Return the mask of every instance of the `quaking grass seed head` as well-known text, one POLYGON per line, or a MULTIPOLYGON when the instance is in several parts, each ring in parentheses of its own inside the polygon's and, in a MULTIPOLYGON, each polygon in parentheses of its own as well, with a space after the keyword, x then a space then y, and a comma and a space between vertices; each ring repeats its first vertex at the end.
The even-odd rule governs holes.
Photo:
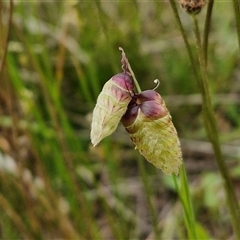
POLYGON ((129 70, 129 64, 124 51, 121 47, 120 49, 122 53, 122 58, 121 60, 123 72, 115 75, 109 80, 105 84, 102 90, 97 99, 97 102, 93 111, 90 136, 93 146, 95 146, 104 138, 108 136, 113 133, 116 129, 122 117, 126 111, 129 104, 131 100, 133 95, 134 85, 133 79, 129 70))
POLYGON ((172 122, 171 117, 163 99, 155 90, 146 90, 133 96, 131 101, 128 106, 127 110, 121 120, 126 130, 129 134, 131 139, 141 154, 156 167, 162 169, 163 172, 167 174, 178 174, 182 161, 182 155, 179 141, 176 130, 172 122))
POLYGON ((93 146, 95 146, 104 138, 108 136, 114 132, 117 127, 119 122, 120 122, 121 118, 126 111, 128 105, 131 100, 131 93, 134 87, 133 81, 130 75, 126 73, 120 73, 115 75, 109 80, 104 85, 102 90, 97 99, 97 102, 93 112, 91 127, 91 131, 90 136, 93 146))
POLYGON ((206 0, 180 0, 180 4, 183 10, 190 14, 198 14, 204 6, 206 4, 206 0))

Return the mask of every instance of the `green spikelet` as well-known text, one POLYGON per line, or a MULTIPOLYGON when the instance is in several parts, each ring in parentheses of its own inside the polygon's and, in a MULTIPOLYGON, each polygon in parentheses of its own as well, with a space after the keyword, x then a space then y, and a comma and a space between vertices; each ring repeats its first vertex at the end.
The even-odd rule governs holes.
POLYGON ((150 162, 158 168, 162 169, 163 172, 167 174, 178 174, 182 161, 182 155, 179 141, 176 130, 172 122, 171 117, 165 103, 159 94, 153 90, 148 90, 134 96, 129 105, 127 111, 123 117, 122 122, 131 139, 141 154, 150 162))
POLYGON ((134 87, 133 81, 130 76, 126 73, 120 73, 113 76, 110 80, 105 83, 101 92, 98 97, 96 105, 93 111, 90 136, 93 146, 95 146, 104 138, 108 136, 115 131, 122 117, 126 111, 128 105, 131 100, 131 93, 134 87))

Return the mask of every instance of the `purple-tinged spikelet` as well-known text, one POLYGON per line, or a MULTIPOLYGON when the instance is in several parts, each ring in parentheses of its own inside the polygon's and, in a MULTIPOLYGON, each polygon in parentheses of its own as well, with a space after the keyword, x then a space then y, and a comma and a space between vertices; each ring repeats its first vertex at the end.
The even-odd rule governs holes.
POLYGON ((122 122, 131 139, 141 154, 150 162, 158 168, 162 169, 163 173, 170 174, 174 173, 178 174, 182 161, 182 155, 180 145, 176 130, 173 124, 168 110, 161 96, 155 90, 148 90, 134 95, 130 103, 126 112, 122 118, 122 122))
POLYGON ((91 126, 91 132, 90 136, 93 146, 95 146, 104 138, 108 136, 115 131, 122 117, 126 111, 129 103, 132 97, 132 93, 134 86, 132 78, 126 73, 120 73, 115 75, 109 80, 105 84, 101 92, 98 97, 96 105, 93 111, 92 121, 91 126))

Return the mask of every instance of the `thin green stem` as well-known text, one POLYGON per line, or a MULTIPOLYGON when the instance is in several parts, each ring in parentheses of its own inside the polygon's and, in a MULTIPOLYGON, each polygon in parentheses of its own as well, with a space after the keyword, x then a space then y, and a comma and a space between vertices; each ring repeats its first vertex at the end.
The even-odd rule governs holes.
POLYGON ((177 180, 177 177, 173 174, 172 176, 174 181, 175 187, 177 191, 185 213, 184 218, 188 233, 189 238, 192 239, 197 239, 196 226, 194 213, 192 204, 191 199, 187 177, 187 176, 184 165, 182 165, 180 169, 180 175, 181 187, 179 188, 177 180))
MULTIPOLYGON (((169 0, 173 9, 175 17, 177 21, 189 55, 193 69, 194 75, 199 85, 200 90, 202 95, 203 105, 203 117, 207 134, 209 139, 211 142, 214 150, 217 163, 218 163, 219 169, 224 180, 224 185, 227 196, 227 200, 231 215, 232 222, 235 233, 238 239, 240 239, 240 235, 239 234, 240 230, 239 226, 240 218, 240 214, 239 207, 235 192, 232 183, 230 179, 229 172, 227 171, 227 167, 224 161, 220 146, 217 124, 214 114, 212 106, 209 88, 208 81, 206 65, 207 53, 206 55, 208 40, 208 34, 206 33, 204 42, 205 54, 202 48, 199 30, 195 14, 193 15, 194 25, 194 30, 198 52, 199 63, 200 65, 201 76, 198 76, 193 55, 188 43, 185 32, 182 25, 177 9, 175 2, 173 0, 169 0)), ((236 16, 238 16, 239 10, 237 0, 235 2, 235 8, 236 16)), ((205 25, 206 32, 209 25, 205 25)), ((237 22, 240 22, 240 19, 237 19, 237 22)), ((210 21, 210 14, 209 17, 209 21, 210 21)), ((240 33, 240 31, 237 32, 240 33)))
POLYGON ((208 47, 208 43, 210 28, 211 19, 213 6, 214 4, 214 0, 209 0, 209 3, 208 4, 206 16, 204 29, 203 38, 203 46, 202 49, 203 47, 204 58, 207 66, 208 47))
POLYGON ((181 192, 183 192, 185 197, 186 197, 186 206, 188 214, 190 225, 192 237, 193 239, 197 239, 196 228, 195 217, 193 209, 193 205, 192 205, 190 192, 188 182, 186 171, 184 165, 182 165, 180 169, 181 187, 181 192))
POLYGON ((194 31, 198 53, 199 62, 201 74, 202 88, 202 93, 201 91, 203 103, 203 117, 204 119, 206 132, 209 139, 212 144, 214 151, 216 160, 222 177, 224 181, 224 185, 227 199, 227 201, 231 216, 232 224, 237 238, 240 239, 240 230, 239 226, 240 218, 240 210, 237 198, 234 190, 226 164, 224 160, 220 145, 219 136, 217 125, 217 122, 215 117, 211 100, 210 92, 209 88, 207 72, 205 59, 201 44, 199 28, 198 27, 198 22, 196 16, 192 15, 193 19, 194 31))
MULTIPOLYGON (((178 185, 177 186, 176 176, 172 176, 175 183, 175 186, 177 190, 184 209, 186 225, 188 232, 188 234, 189 238, 193 239, 197 239, 196 228, 196 226, 194 214, 189 188, 186 172, 184 166, 182 166, 180 170, 180 174, 182 185, 185 191, 184 192, 180 191, 178 185), (184 199, 188 199, 185 202, 184 199)), ((179 16, 175 1, 173 0, 169 0, 176 20, 178 24, 179 29, 182 35, 187 51, 191 62, 191 66, 193 71, 194 76, 198 83, 200 88, 201 88, 201 83, 196 66, 194 56, 192 51, 188 40, 187 35, 184 29, 181 21, 179 16)))
POLYGON ((239 0, 233 0, 234 11, 235 13, 235 18, 237 30, 238 41, 239 47, 239 52, 240 50, 240 11, 239 0))
POLYGON ((191 49, 187 36, 187 35, 184 29, 178 13, 175 0, 169 0, 170 3, 174 14, 174 16, 177 22, 178 26, 183 38, 185 45, 186 48, 191 62, 191 68, 193 71, 194 76, 198 83, 199 82, 200 82, 198 74, 198 71, 196 67, 194 56, 191 49))

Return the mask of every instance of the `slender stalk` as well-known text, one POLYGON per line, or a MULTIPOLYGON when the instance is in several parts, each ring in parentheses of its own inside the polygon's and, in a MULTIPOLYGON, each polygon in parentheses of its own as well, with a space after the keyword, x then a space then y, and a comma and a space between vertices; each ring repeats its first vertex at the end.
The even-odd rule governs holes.
POLYGON ((11 24, 12 22, 13 6, 13 2, 14 1, 10 0, 10 4, 9 13, 7 24, 6 36, 4 40, 4 41, 1 42, 3 48, 3 52, 1 57, 0 66, 0 76, 2 77, 4 67, 6 59, 7 52, 8 48, 9 39, 10 35, 11 24))
POLYGON ((210 28, 211 19, 213 6, 214 4, 214 0, 209 0, 209 3, 208 3, 206 16, 204 29, 203 38, 203 47, 204 59, 206 63, 207 66, 208 47, 208 43, 210 28))
POLYGON ((169 0, 170 3, 174 14, 174 16, 177 22, 178 26, 183 38, 185 45, 186 48, 191 62, 191 68, 193 71, 194 76, 198 83, 200 82, 199 76, 198 75, 198 71, 196 66, 195 63, 194 55, 193 54, 188 40, 187 35, 184 29, 180 19, 176 5, 175 0, 169 0))
POLYGON ((238 41, 239 47, 239 52, 240 50, 240 11, 239 0, 233 0, 234 11, 235 13, 235 18, 237 30, 238 41))
POLYGON ((197 239, 196 226, 195 218, 192 201, 191 200, 190 192, 188 182, 186 171, 184 165, 182 165, 180 169, 181 188, 181 193, 182 191, 185 198, 186 209, 186 211, 188 214, 192 238, 193 239, 197 239))
POLYGON ((180 175, 181 187, 179 188, 176 175, 173 174, 172 176, 174 181, 175 187, 177 191, 185 213, 184 218, 186 226, 188 233, 189 238, 192 239, 197 239, 197 236, 195 223, 195 219, 192 202, 191 203, 191 198, 189 188, 187 177, 184 165, 182 165, 180 169, 180 175))
POLYGON ((237 198, 234 190, 226 164, 224 160, 222 152, 220 146, 219 135, 217 126, 217 122, 215 117, 212 105, 209 87, 208 80, 206 65, 204 54, 201 43, 200 36, 197 19, 195 15, 192 15, 193 19, 194 31, 198 53, 199 62, 201 74, 202 90, 203 110, 202 108, 206 132, 209 139, 212 144, 218 166, 222 177, 224 181, 224 185, 227 199, 227 201, 231 216, 232 224, 237 238, 240 239, 240 230, 239 226, 240 218, 240 210, 237 198))
MULTIPOLYGON (((205 54, 201 44, 199 29, 195 15, 193 15, 194 25, 194 31, 195 35, 199 61, 200 67, 201 76, 198 76, 193 56, 187 40, 186 35, 181 22, 176 6, 175 2, 173 0, 169 0, 173 9, 175 17, 177 21, 183 38, 190 58, 195 78, 198 82, 202 97, 203 103, 203 116, 205 127, 208 137, 212 144, 217 162, 219 167, 220 172, 224 180, 224 185, 227 196, 227 201, 229 209, 231 214, 231 218, 234 230, 236 235, 239 240, 240 238, 240 230, 239 226, 240 218, 240 212, 238 203, 237 199, 232 183, 230 179, 229 173, 221 151, 219 138, 216 119, 215 118, 211 100, 208 82, 206 63, 207 53, 208 35, 209 34, 205 33, 204 42, 205 54)), ((235 2, 235 13, 236 17, 239 11, 238 5, 236 0, 235 2)), ((209 19, 205 26, 205 31, 207 31, 210 21, 210 15, 207 15, 209 19)), ((237 22, 240 22, 240 19, 237 19, 237 22)), ((211 12, 207 13, 210 14, 211 12)), ((240 33, 240 31, 237 32, 240 33)))
MULTIPOLYGON (((186 225, 188 232, 188 234, 189 238, 193 239, 197 239, 195 217, 193 207, 190 194, 188 182, 186 172, 184 166, 182 166, 180 170, 180 172, 181 182, 184 189, 184 194, 181 190, 180 192, 178 185, 177 186, 176 176, 173 176, 174 183, 184 209, 186 225), (184 199, 187 198, 186 202, 184 199), (185 196, 183 195, 186 194, 185 196)), ((169 0, 176 20, 181 33, 188 53, 191 63, 191 67, 193 71, 194 76, 197 81, 200 88, 201 88, 201 82, 199 77, 197 68, 195 63, 195 59, 188 40, 187 35, 184 29, 179 16, 175 1, 173 0, 169 0)))

